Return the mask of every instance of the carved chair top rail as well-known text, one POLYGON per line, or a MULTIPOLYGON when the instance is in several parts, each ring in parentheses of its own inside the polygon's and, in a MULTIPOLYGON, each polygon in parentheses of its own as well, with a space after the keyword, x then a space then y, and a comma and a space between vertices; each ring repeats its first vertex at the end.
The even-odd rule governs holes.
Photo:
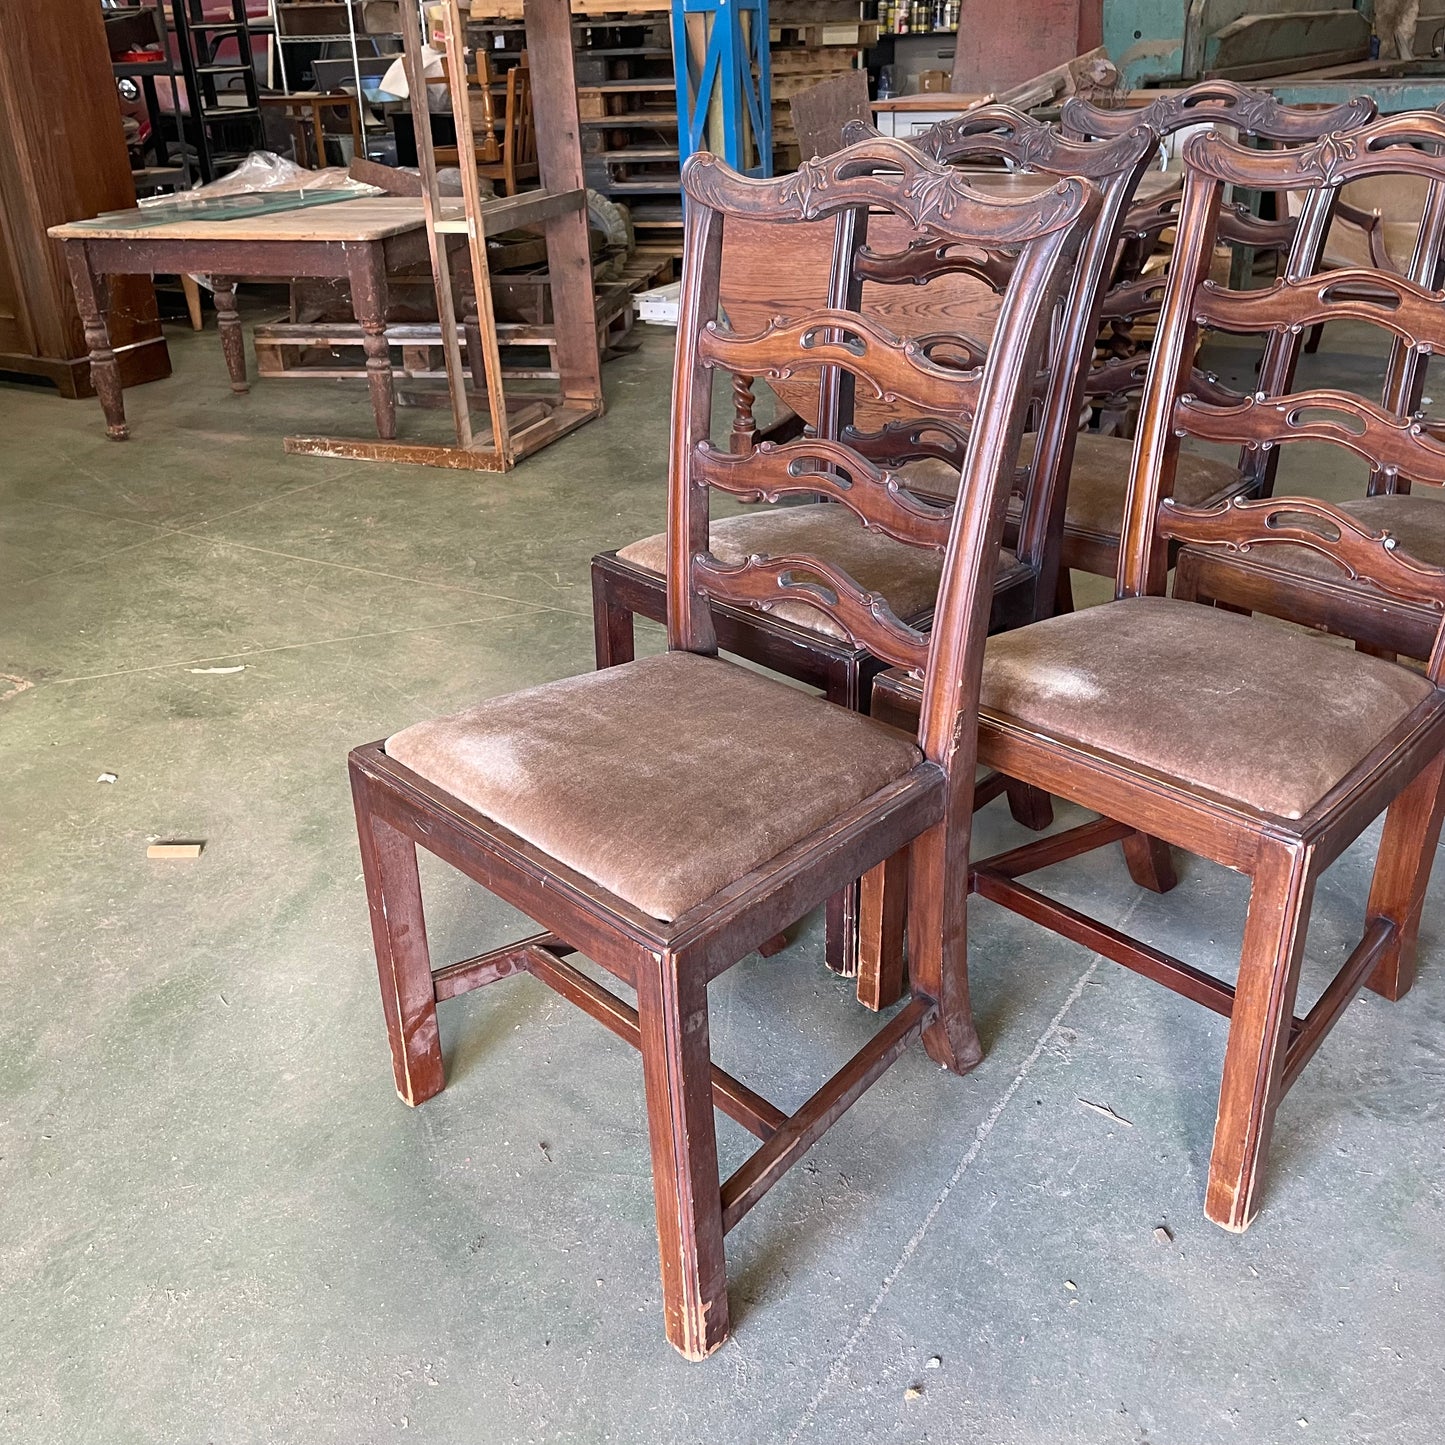
MULTIPOLYGON (((1146 168, 1158 148, 1159 134, 1140 118, 1107 139, 1091 141, 1070 136, 1010 106, 992 103, 935 124, 910 139, 919 152, 940 163, 954 164, 968 159, 1006 157, 1025 169, 1062 177, 1077 175, 1099 182, 1136 167, 1146 168)), ((856 143, 880 134, 869 123, 853 119, 844 126, 844 143, 856 143)))
POLYGON ((1363 95, 1324 110, 1285 105, 1270 93, 1248 88, 1227 80, 1206 80, 1180 91, 1167 93, 1141 107, 1104 108, 1076 96, 1065 102, 1061 115, 1061 128, 1067 136, 1115 137, 1141 123, 1166 136, 1188 126, 1210 123, 1232 127, 1239 132, 1271 141, 1296 144, 1333 132, 1355 129, 1371 120, 1378 111, 1374 101, 1363 95))
POLYGON ((767 214, 770 220, 812 221, 832 217, 851 208, 874 205, 904 217, 916 228, 947 238, 991 247, 1018 243, 1071 228, 1093 203, 1082 180, 1069 177, 1027 199, 999 198, 971 188, 957 171, 933 162, 905 142, 879 137, 827 156, 806 160, 796 172, 767 180, 739 175, 710 153, 699 153, 684 183, 688 196, 724 214, 743 216, 767 214))
POLYGON ((1404 113, 1378 120, 1347 132, 1330 132, 1309 143, 1287 149, 1261 150, 1238 145, 1219 132, 1209 132, 1189 138, 1182 153, 1187 169, 1228 184, 1262 190, 1281 190, 1341 186, 1352 180, 1380 174, 1417 175, 1437 180, 1441 173, 1431 149, 1445 145, 1445 117, 1433 111, 1404 113))

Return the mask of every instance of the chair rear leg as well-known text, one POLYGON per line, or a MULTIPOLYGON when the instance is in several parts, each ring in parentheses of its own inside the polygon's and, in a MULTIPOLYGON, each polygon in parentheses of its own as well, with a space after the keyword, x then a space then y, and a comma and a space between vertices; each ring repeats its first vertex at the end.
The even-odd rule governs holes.
POLYGON ((1407 993, 1415 980, 1418 933, 1425 895, 1445 813, 1445 753, 1441 754, 1398 796, 1387 812, 1367 906, 1367 927, 1382 917, 1396 924, 1396 938, 1366 981, 1366 987, 1392 1001, 1407 993))
POLYGON ((1274 1117, 1281 1093, 1281 1082, 1315 880, 1312 849, 1265 842, 1254 874, 1235 999, 1228 1037, 1206 1199, 1205 1216, 1228 1229, 1243 1231, 1257 1213, 1259 1192, 1274 1117))
POLYGON ((862 880, 859 931, 859 954, 857 998, 865 1006, 877 1012, 899 1001, 906 990, 905 929, 908 898, 908 850, 904 849, 870 871, 862 880))
POLYGON ((1176 887, 1177 879, 1170 847, 1160 839, 1141 832, 1135 832, 1122 839, 1121 845, 1130 875, 1136 884, 1157 893, 1165 893, 1176 887))
POLYGON ((1005 781, 1005 790, 1011 815, 1020 824, 1035 831, 1044 831, 1052 825, 1054 818, 1052 800, 1049 794, 1035 786, 1010 778, 1005 781))
POLYGON ((638 968, 637 997, 664 1301, 666 1335, 670 1343, 689 1360, 701 1360, 718 1348, 729 1335, 723 1224, 711 1082, 706 983, 697 969, 679 969, 677 957, 666 953, 658 960, 648 955, 638 968))
POLYGON ((415 846, 412 840, 376 815, 370 804, 370 787, 365 778, 353 771, 353 793, 384 1013, 397 1093, 406 1104, 416 1107, 442 1090, 445 1080, 415 846))
MULTIPOLYGON (((855 977, 858 971, 860 888, 854 881, 828 899, 825 911, 825 964, 831 971, 845 977, 855 977)), ((862 684, 862 669, 858 658, 840 657, 829 661, 825 694, 829 701, 853 711, 863 711, 862 684)))
POLYGON ((635 656, 635 635, 633 614, 617 595, 605 570, 594 563, 591 570, 593 602, 595 661, 597 670, 633 661, 635 656))

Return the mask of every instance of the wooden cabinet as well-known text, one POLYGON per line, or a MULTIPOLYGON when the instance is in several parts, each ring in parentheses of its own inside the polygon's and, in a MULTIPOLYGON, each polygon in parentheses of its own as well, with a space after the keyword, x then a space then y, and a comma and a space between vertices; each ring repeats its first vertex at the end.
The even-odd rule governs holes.
MULTIPOLYGON (((93 0, 0 0, 0 273, 0 374, 20 372, 49 378, 67 397, 91 396, 88 355, 60 244, 47 238, 47 227, 136 204, 100 6, 93 0)), ((153 287, 147 277, 115 278, 110 318, 111 333, 125 386, 170 375, 170 362, 158 319, 153 287)))

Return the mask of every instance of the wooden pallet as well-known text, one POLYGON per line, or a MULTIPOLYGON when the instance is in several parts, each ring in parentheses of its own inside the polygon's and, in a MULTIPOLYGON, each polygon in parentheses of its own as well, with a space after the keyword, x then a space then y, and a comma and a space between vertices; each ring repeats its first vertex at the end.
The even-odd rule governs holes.
MULTIPOLYGON (((625 16, 666 14, 671 11, 667 0, 600 0, 571 0, 572 15, 597 19, 613 15, 625 16)), ((476 21, 495 19, 517 20, 522 18, 523 12, 522 0, 470 0, 469 19, 476 21)))
POLYGON ((857 20, 802 25, 774 24, 770 25, 770 41, 773 46, 788 45, 817 49, 829 47, 849 47, 855 50, 877 45, 880 28, 878 22, 857 20))
POLYGON ((770 67, 774 77, 784 74, 806 74, 819 78, 834 73, 853 69, 858 48, 850 45, 835 45, 822 48, 807 48, 775 45, 770 52, 770 67))

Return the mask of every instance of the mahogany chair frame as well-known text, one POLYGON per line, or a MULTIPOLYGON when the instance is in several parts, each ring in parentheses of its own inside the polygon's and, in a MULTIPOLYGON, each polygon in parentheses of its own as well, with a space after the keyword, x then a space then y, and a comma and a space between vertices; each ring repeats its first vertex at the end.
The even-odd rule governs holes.
MULTIPOLYGON (((1296 438, 1335 441, 1354 450, 1352 434, 1358 428, 1385 452, 1386 464, 1372 466, 1366 496, 1407 495, 1413 482, 1438 487, 1445 484, 1445 429, 1419 417, 1428 360, 1445 342, 1440 285, 1445 278, 1445 118, 1435 111, 1394 116, 1358 131, 1335 145, 1297 152, 1254 153, 1244 163, 1224 154, 1211 161, 1240 184, 1270 183, 1276 175, 1294 191, 1309 186, 1291 261, 1272 294, 1270 351, 1256 398, 1243 398, 1227 425, 1268 461, 1272 480, 1282 444, 1296 438), (1392 267, 1320 269, 1325 235, 1344 183, 1377 174, 1422 176, 1430 182, 1410 262, 1403 276, 1392 267), (1288 397, 1305 332, 1333 319, 1364 321, 1393 333, 1390 356, 1379 404, 1336 392, 1314 392, 1288 397), (1303 422, 1300 414, 1311 402, 1315 420, 1303 422)), ((1314 625, 1383 652, 1426 660, 1433 648, 1439 621, 1429 603, 1361 588, 1345 575, 1316 575, 1273 563, 1269 555, 1187 546, 1177 556, 1176 594, 1314 625)), ((1207 299, 1209 323, 1227 331, 1258 311, 1241 309, 1232 294, 1213 290, 1207 299)))
MULTIPOLYGON (((1213 133, 1190 140, 1177 265, 1170 276, 1135 454, 1117 598, 1165 595, 1171 542, 1231 554, 1282 546, 1305 547, 1393 596, 1430 608, 1437 628, 1426 671, 1436 689, 1389 731, 1365 758, 1299 819, 1282 818, 1157 772, 1143 763, 980 707, 980 760, 1103 816, 1089 823, 976 863, 968 873, 970 889, 1231 1019, 1205 1204, 1207 1218, 1242 1231, 1258 1210, 1266 1152, 1278 1104, 1361 986, 1396 1000, 1411 987, 1422 907, 1445 804, 1445 570, 1424 566, 1332 504, 1295 497, 1227 502, 1208 508, 1179 507, 1170 496, 1182 435, 1210 435, 1244 420, 1235 409, 1212 406, 1190 394, 1190 366, 1201 321, 1252 314, 1267 327, 1344 314, 1354 301, 1326 304, 1288 281, 1270 291, 1226 292, 1207 281, 1224 184, 1260 158, 1213 133), (1253 882, 1238 980, 1234 986, 1045 895, 1019 879, 1113 841, 1131 827, 1243 873, 1253 882), (1386 817, 1360 942, 1303 1018, 1294 1014, 1309 912, 1318 878, 1382 811, 1386 817)), ((1367 133, 1327 138, 1303 155, 1300 172, 1326 187, 1363 165, 1430 165, 1438 175, 1439 160, 1370 153, 1367 133)), ((1364 432, 1323 437, 1404 469, 1429 447, 1422 435, 1362 409, 1364 432)), ((911 687, 890 672, 879 679, 880 715, 907 717, 911 687)), ((1249 415, 1286 413, 1316 395, 1300 392, 1249 415)), ((1409 128, 1405 121, 1382 123, 1373 134, 1400 137, 1409 128)), ((1262 443, 1280 424, 1243 423, 1262 443)), ((1324 229, 1326 210, 1315 207, 1309 225, 1324 229)))
MULTIPOLYGON (((1006 529, 1018 563, 995 574, 991 631, 1007 630, 1049 613, 1056 590, 1064 478, 1071 464, 1081 376, 1092 340, 1103 283, 1127 205, 1157 146, 1157 136, 1138 126, 1105 143, 1070 142, 1036 120, 1006 106, 988 106, 915 139, 910 144, 941 164, 1003 157, 1055 178, 1079 176, 1099 184, 1103 198, 1099 218, 1083 248, 1055 343, 1041 408, 1035 459, 1027 474, 1021 511, 1006 529)), ((854 710, 868 711, 872 679, 885 665, 864 647, 755 610, 714 606, 714 623, 719 644, 728 651, 822 691, 830 700, 854 710)), ((1002 291, 1013 272, 1014 257, 979 244, 956 245, 940 234, 922 233, 901 252, 889 255, 869 249, 861 222, 834 253, 834 292, 856 307, 864 282, 919 286, 943 274, 965 272, 1002 291)), ((880 466, 901 466, 924 455, 961 467, 967 443, 966 409, 959 407, 951 423, 937 413, 865 435, 851 425, 851 380, 834 372, 821 377, 820 432, 836 436, 880 466)), ((591 570, 597 667, 611 666, 634 657, 634 617, 667 620, 667 579, 609 551, 594 557, 591 570)), ((834 971, 850 976, 858 971, 857 899, 851 895, 829 903, 827 962, 834 971)), ((1046 828, 1052 817, 1048 799, 991 776, 979 782, 974 803, 980 807, 1007 791, 1014 816, 1029 827, 1046 828)), ((985 351, 963 337, 942 333, 913 340, 926 351, 935 342, 980 363, 985 351)), ((855 121, 844 128, 844 141, 853 146, 881 139, 874 128, 855 121)), ((778 443, 762 442, 754 450, 764 458, 783 456, 778 443)), ((928 612, 908 620, 926 627, 928 612)), ((939 505, 952 505, 952 496, 938 496, 939 505)), ((905 482, 921 496, 927 489, 905 482)))
POLYGON ((714 605, 763 606, 790 596, 824 610, 874 653, 918 678, 923 700, 914 768, 812 834, 667 924, 582 876, 388 756, 383 742, 356 749, 349 760, 387 1028, 398 1095, 417 1106, 444 1087, 436 1003, 524 970, 641 1049, 647 1103, 667 1339, 692 1360, 711 1354, 729 1335, 723 1237, 916 1038, 939 1064, 961 1073, 980 1058, 966 990, 965 898, 948 880, 967 860, 974 768, 974 712, 1007 494, 1015 470, 1028 388, 1047 341, 1049 319, 1098 202, 1087 182, 1066 180, 1031 202, 1000 203, 970 191, 958 177, 889 140, 839 154, 777 181, 742 178, 708 153, 692 156, 684 172, 687 224, 670 453, 668 648, 715 656, 714 605), (884 206, 945 234, 1023 248, 987 364, 970 382, 978 406, 958 502, 951 512, 919 508, 899 493, 894 478, 840 444, 821 440, 738 461, 710 444, 714 375, 751 365, 831 364, 911 393, 933 387, 938 369, 849 309, 832 307, 749 338, 731 334, 716 321, 723 236, 730 216, 802 221, 865 215, 869 206, 884 206), (710 1062, 706 986, 780 929, 871 868, 905 855, 909 874, 913 999, 791 1117, 710 1062), (788 491, 804 486, 827 491, 862 518, 898 537, 924 537, 946 555, 934 630, 925 636, 823 559, 805 556, 755 557, 733 568, 709 556, 709 489, 788 491), (427 950, 416 857, 418 843, 538 922, 541 933, 433 972, 427 950), (719 1184, 714 1106, 762 1139, 761 1148, 719 1184), (635 1009, 564 960, 577 951, 637 991, 635 1009), (786 470, 796 456, 822 467, 801 479, 786 470))

